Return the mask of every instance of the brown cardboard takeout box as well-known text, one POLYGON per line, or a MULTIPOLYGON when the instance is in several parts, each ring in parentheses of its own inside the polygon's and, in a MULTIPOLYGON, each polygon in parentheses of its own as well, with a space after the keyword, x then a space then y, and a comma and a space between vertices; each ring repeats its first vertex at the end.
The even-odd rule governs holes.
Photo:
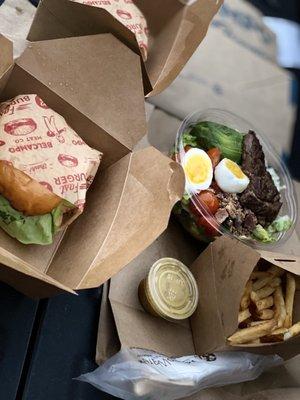
MULTIPOLYGON (((169 356, 184 356, 192 354, 202 354, 225 350, 239 350, 267 354, 278 354, 285 359, 291 358, 298 354, 300 337, 293 338, 283 343, 272 345, 264 345, 257 347, 232 347, 226 346, 226 338, 232 334, 237 328, 237 322, 240 299, 246 282, 259 259, 263 257, 267 260, 300 275, 300 260, 299 256, 270 253, 265 252, 261 254, 239 242, 225 237, 219 238, 213 243, 197 258, 200 249, 175 221, 171 221, 167 230, 150 246, 117 275, 111 279, 110 284, 106 286, 103 295, 99 324, 96 360, 99 364, 109 358, 119 350, 121 346, 147 349, 169 356), (146 275, 153 263, 163 257, 175 257, 190 266, 199 287, 199 306, 193 317, 189 320, 174 323, 152 316, 144 311, 138 300, 138 286, 140 282, 146 275)), ((298 290, 296 296, 294 312, 294 321, 300 320, 300 291, 298 290)), ((300 243, 296 236, 293 240, 294 246, 300 243)))
POLYGON ((134 145, 146 134, 146 125, 142 76, 139 57, 111 34, 96 35, 52 40, 32 43, 18 60, 13 64, 11 42, 0 36, 1 51, 0 68, 0 102, 21 94, 36 93, 52 108, 63 116, 74 130, 92 147, 104 153, 103 162, 88 193, 86 210, 66 231, 57 236, 55 243, 49 246, 24 246, 0 230, 0 279, 32 297, 45 297, 61 290, 69 291, 98 286, 107 280, 142 251, 166 228, 172 206, 182 195, 184 184, 183 172, 178 165, 152 147, 133 152, 134 145))
MULTIPOLYGON (((210 22, 219 9, 223 2, 222 0, 197 0, 188 7, 178 0, 133 0, 145 16, 150 33, 148 59, 143 65, 145 93, 153 95, 159 93, 171 83, 179 73, 205 36, 210 22)), ((88 5, 84 5, 67 0, 42 0, 39 6, 28 37, 30 41, 60 38, 65 37, 111 33, 138 54, 141 54, 135 35, 113 17, 104 9, 88 5)))
MULTIPOLYGON (((278 354, 285 358, 297 355, 300 351, 300 339, 299 335, 284 342, 269 344, 230 346, 226 344, 226 338, 232 335, 237 329, 237 319, 240 303, 245 286, 254 268, 261 259, 299 276, 300 272, 300 257, 292 254, 288 255, 264 251, 256 251, 237 240, 233 240, 226 237, 222 237, 217 240, 204 251, 194 263, 191 269, 197 281, 199 292, 199 305, 191 320, 191 324, 196 353, 201 354, 205 352, 212 352, 232 349, 250 351, 267 354, 278 354)), ((300 320, 300 291, 296 289, 293 317, 294 324, 300 320)))

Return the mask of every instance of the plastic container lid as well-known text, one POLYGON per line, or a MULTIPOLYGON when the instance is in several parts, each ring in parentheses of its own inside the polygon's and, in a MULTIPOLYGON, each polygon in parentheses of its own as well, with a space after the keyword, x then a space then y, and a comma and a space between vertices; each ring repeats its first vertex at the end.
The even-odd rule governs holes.
POLYGON ((175 147, 176 149, 176 161, 182 165, 184 156, 186 152, 184 148, 182 137, 183 133, 189 131, 196 123, 206 121, 218 123, 226 126, 239 132, 244 135, 250 130, 255 132, 262 146, 265 156, 267 167, 275 170, 280 179, 280 183, 283 188, 280 192, 281 200, 283 204, 278 216, 288 215, 292 222, 292 227, 287 231, 278 234, 277 242, 271 243, 264 243, 256 239, 243 236, 238 236, 231 233, 225 226, 218 224, 214 216, 209 210, 206 205, 202 203, 191 193, 187 192, 194 206, 202 217, 204 217, 207 222, 216 233, 216 236, 225 234, 238 239, 255 248, 270 250, 281 245, 290 237, 293 232, 297 218, 298 208, 293 183, 287 168, 265 136, 261 133, 247 121, 228 111, 217 109, 209 109, 194 113, 185 118, 180 127, 177 134, 175 147))
POLYGON ((184 264, 177 260, 172 258, 164 258, 159 260, 152 266, 145 283, 144 287, 146 300, 148 304, 147 310, 152 309, 154 314, 168 320, 181 320, 189 318, 193 314, 197 307, 199 298, 198 293, 198 288, 195 279, 190 271, 184 264))

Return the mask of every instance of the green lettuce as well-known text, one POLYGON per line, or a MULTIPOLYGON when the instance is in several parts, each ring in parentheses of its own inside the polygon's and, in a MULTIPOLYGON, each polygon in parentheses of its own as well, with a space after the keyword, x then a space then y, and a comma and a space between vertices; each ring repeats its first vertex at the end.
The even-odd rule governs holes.
POLYGON ((197 147, 197 138, 189 133, 188 131, 185 131, 182 136, 182 139, 183 147, 187 146, 196 147, 197 147))
POLYGON ((39 216, 26 216, 21 212, 15 210, 5 198, 0 195, 0 227, 8 234, 24 244, 32 244, 47 245, 52 243, 55 234, 61 225, 64 209, 63 203, 62 203, 50 213, 39 216))
POLYGON ((273 234, 270 234, 262 225, 258 224, 253 231, 252 234, 254 237, 256 239, 264 243, 271 243, 275 241, 275 239, 273 236, 273 234))
POLYGON ((278 237, 278 233, 285 232, 291 228, 292 224, 292 220, 287 216, 281 216, 283 217, 279 217, 271 224, 265 229, 261 225, 257 225, 252 233, 254 237, 255 238, 260 241, 264 243, 272 243, 277 241, 278 237))
POLYGON ((243 148, 243 135, 239 132, 224 125, 218 123, 207 121, 203 121, 194 125, 190 132, 190 136, 196 138, 197 145, 206 151, 212 148, 217 147, 221 152, 223 158, 227 158, 239 164, 241 163, 242 154, 243 148))
POLYGON ((290 229, 292 225, 292 221, 289 216, 285 215, 276 219, 268 228, 268 232, 271 233, 285 232, 286 231, 290 229))

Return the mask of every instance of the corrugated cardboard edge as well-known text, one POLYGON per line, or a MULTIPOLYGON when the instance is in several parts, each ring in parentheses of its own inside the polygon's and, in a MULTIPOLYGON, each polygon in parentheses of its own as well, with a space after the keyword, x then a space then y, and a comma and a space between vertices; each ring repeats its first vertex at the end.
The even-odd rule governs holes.
POLYGON ((197 0, 192 4, 185 7, 184 14, 181 24, 168 57, 158 79, 153 83, 152 81, 153 88, 152 92, 148 94, 148 97, 154 96, 158 94, 168 87, 171 83, 179 74, 185 65, 204 38, 208 30, 210 24, 214 16, 219 10, 223 3, 223 0, 209 0, 208 2, 204 2, 201 0, 197 0))
POLYGON ((0 34, 0 47, 1 51, 0 64, 0 76, 2 76, 13 64, 13 43, 8 39, 4 36, 0 34))
POLYGON ((176 202, 182 197, 184 186, 184 175, 181 167, 152 147, 150 147, 133 153, 128 174, 118 208, 109 232, 91 266, 78 285, 77 289, 81 289, 98 286, 106 281, 118 272, 154 241, 167 227, 171 210, 176 202))

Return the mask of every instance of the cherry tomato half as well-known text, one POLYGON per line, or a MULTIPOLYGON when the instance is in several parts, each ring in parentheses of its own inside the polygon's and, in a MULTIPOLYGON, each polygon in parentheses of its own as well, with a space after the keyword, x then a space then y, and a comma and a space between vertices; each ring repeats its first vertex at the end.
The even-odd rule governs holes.
POLYGON ((215 194, 210 191, 206 190, 203 191, 202 191, 197 195, 193 196, 192 200, 190 204, 190 210, 194 215, 199 216, 199 212, 197 209, 196 205, 192 204, 194 203, 198 204, 197 203, 198 200, 201 203, 206 205, 206 206, 213 215, 216 213, 220 206, 219 200, 218 199, 215 195, 215 194))
POLYGON ((210 223, 209 219, 204 218, 206 217, 201 216, 198 220, 197 223, 198 227, 203 227, 206 235, 214 237, 219 235, 219 233, 217 229, 210 223))
POLYGON ((218 164, 220 162, 221 156, 221 150, 220 152, 219 148, 211 148, 211 149, 207 151, 207 153, 210 158, 212 162, 213 168, 215 168, 218 164))

